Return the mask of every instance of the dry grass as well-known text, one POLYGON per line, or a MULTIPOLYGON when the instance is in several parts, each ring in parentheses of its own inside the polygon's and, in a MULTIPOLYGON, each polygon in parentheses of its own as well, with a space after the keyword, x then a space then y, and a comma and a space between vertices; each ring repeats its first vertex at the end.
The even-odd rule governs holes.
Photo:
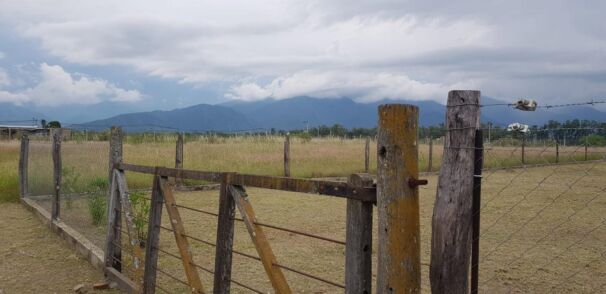
MULTIPOLYGON (((233 171, 243 173, 279 176, 283 174, 283 137, 240 137, 211 141, 207 140, 186 142, 184 149, 184 168, 191 169, 213 171, 233 171)), ((291 174, 295 177, 336 177, 364 171, 364 139, 355 139, 343 140, 336 138, 325 138, 306 141, 293 137, 291 145, 291 174)), ((107 162, 108 146, 107 142, 72 142, 63 142, 62 148, 63 166, 66 170, 65 179, 76 178, 73 187, 64 187, 64 192, 68 193, 94 190, 94 183, 107 178, 107 162)), ((29 190, 32 195, 47 195, 52 193, 52 168, 51 147, 49 142, 32 141, 30 145, 30 175, 29 190)), ((124 161, 129 163, 153 166, 174 166, 175 142, 164 141, 159 143, 136 144, 128 143, 124 145, 124 161)), ((521 155, 521 147, 487 146, 485 158, 485 168, 522 166, 521 155)), ((0 165, 6 165, 12 188, 10 195, 16 195, 16 168, 18 160, 18 146, 16 142, 0 143, 0 148, 11 150, 5 157, 1 157, 0 165)), ((555 147, 526 147, 526 164, 544 164, 555 163, 555 147)), ((561 146, 559 162, 584 161, 584 146, 561 146)), ((429 146, 420 141, 418 158, 421 171, 428 171, 429 146)), ((130 187, 135 188, 148 188, 151 184, 151 176, 135 175, 130 178, 130 187)), ((433 160, 432 171, 438 171, 444 147, 436 142, 433 151, 433 160)), ((588 160, 601 159, 606 153, 606 148, 589 148, 588 160)), ((376 172, 376 143, 372 142, 370 153, 370 173, 376 172)))
MULTIPOLYGON (((606 275, 606 225, 606 199, 604 193, 606 189, 606 163, 593 163, 493 171, 486 171, 483 183, 480 286, 483 293, 532 293, 557 292, 590 293, 602 292, 606 275)), ((248 192, 259 221, 305 231, 340 240, 345 240, 345 200, 337 198, 270 190, 249 188, 248 192)), ((344 277, 344 246, 265 228, 266 233, 280 263, 341 283, 344 277)), ((428 176, 430 184, 420 190, 423 286, 425 292, 429 292, 428 271, 431 233, 431 221, 437 178, 433 175, 428 176)), ((270 284, 259 262, 234 254, 233 279, 264 291, 269 291, 270 284)), ((216 218, 184 209, 180 210, 188 234, 211 242, 215 242, 216 218)), ((218 211, 218 191, 176 193, 178 204, 214 212, 218 211)), ((343 291, 338 288, 284 271, 293 290, 298 293, 338 293, 343 291)), ((214 269, 214 248, 191 239, 195 262, 208 269, 214 269)), ((255 256, 256 251, 242 223, 236 222, 235 249, 255 256)), ((185 278, 179 259, 160 253, 159 267, 181 278, 185 278)), ((168 289, 175 289, 176 293, 187 292, 183 286, 160 273, 157 278, 161 286, 168 289)), ((160 247, 178 255, 173 236, 162 229, 160 247)), ((66 217, 81 226, 87 217, 77 214, 84 210, 66 211, 66 217)), ((212 275, 199 270, 206 288, 212 288, 212 275)), ((233 285, 233 293, 247 293, 246 289, 233 285)), ((168 216, 163 214, 163 226, 170 227, 168 216)))

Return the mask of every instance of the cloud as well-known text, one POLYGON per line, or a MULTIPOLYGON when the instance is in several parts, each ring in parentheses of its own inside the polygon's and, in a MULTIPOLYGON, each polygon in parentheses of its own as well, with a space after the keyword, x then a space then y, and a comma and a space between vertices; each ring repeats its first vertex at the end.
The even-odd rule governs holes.
POLYGON ((32 0, 5 0, 0 5, 0 19, 16 28, 17 34, 38 42, 45 51, 67 62, 81 65, 126 66, 141 73, 202 87, 218 82, 225 86, 227 98, 257 99, 264 96, 285 98, 289 95, 312 95, 326 97, 346 94, 365 100, 397 95, 427 99, 443 99, 452 85, 473 85, 485 93, 505 97, 528 93, 538 98, 565 101, 605 95, 603 72, 606 67, 606 33, 600 12, 606 10, 606 2, 595 1, 588 5, 562 0, 512 1, 473 1, 457 2, 410 0, 346 1, 342 0, 280 1, 181 1, 169 5, 159 1, 84 1, 43 6, 32 0))
POLYGON ((0 68, 0 89, 4 87, 9 86, 11 83, 11 81, 8 75, 4 69, 0 68))
POLYGON ((138 101, 142 98, 142 94, 136 90, 129 90, 123 89, 105 80, 93 78, 87 76, 73 75, 65 71, 61 66, 42 63, 39 67, 39 73, 40 81, 34 86, 23 90, 12 92, 4 91, 0 92, 0 101, 21 104, 29 102, 43 106, 54 106, 70 104, 94 104, 103 101, 110 101, 133 102, 138 101))
POLYGON ((5 56, 5 52, 4 54, 1 50, 0 53, 0 59, 3 59, 5 56))
POLYGON ((277 78, 263 86, 253 82, 245 82, 232 87, 226 95, 226 98, 244 100, 257 100, 265 98, 284 99, 299 96, 306 96, 330 98, 350 97, 363 102, 375 101, 383 99, 394 99, 403 98, 413 100, 419 100, 440 99, 449 89, 465 87, 471 88, 475 86, 473 82, 469 82, 465 85, 457 84, 446 85, 442 84, 417 81, 405 75, 398 75, 387 73, 359 72, 344 73, 340 72, 320 72, 306 71, 289 76, 277 78))

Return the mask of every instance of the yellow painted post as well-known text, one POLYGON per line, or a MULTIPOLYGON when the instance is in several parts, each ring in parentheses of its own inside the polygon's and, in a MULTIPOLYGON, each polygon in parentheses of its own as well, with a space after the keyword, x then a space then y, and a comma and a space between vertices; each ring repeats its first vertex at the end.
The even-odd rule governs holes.
POLYGON ((378 218, 378 248, 377 293, 419 293, 421 280, 420 263, 420 238, 418 188, 416 184, 418 179, 418 139, 417 135, 418 121, 418 108, 411 105, 389 104, 379 106, 378 139, 377 196, 378 218))

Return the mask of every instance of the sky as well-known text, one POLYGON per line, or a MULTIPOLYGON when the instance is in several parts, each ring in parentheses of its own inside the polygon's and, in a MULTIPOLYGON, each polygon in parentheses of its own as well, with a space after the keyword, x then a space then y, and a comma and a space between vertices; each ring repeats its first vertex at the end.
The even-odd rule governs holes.
POLYGON ((321 98, 348 97, 360 102, 388 99, 433 100, 443 103, 450 89, 480 89, 483 95, 508 101, 524 98, 536 99, 541 105, 606 99, 606 26, 603 19, 606 1, 350 1, 336 0, 284 1, 55 1, 51 4, 27 0, 1 0, 0 5, 0 103, 49 107, 116 102, 144 106, 151 109, 169 109, 202 103, 216 104, 232 100, 286 99, 298 96, 309 96, 321 98))

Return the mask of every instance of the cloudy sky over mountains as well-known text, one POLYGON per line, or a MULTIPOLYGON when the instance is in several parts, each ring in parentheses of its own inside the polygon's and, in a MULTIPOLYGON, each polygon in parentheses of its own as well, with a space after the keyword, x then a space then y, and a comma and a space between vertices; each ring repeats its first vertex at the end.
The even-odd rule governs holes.
POLYGON ((606 9, 606 1, 467 1, 463 4, 453 1, 100 1, 57 1, 52 4, 25 0, 2 0, 0 4, 0 102, 43 105, 93 104, 104 101, 136 102, 155 108, 171 108, 201 103, 216 103, 232 99, 254 100, 269 97, 280 99, 303 95, 318 97, 351 97, 358 101, 373 101, 386 98, 431 99, 443 102, 449 89, 481 89, 484 95, 510 100, 521 97, 534 98, 544 103, 557 103, 606 98, 606 26, 601 15, 606 9))

